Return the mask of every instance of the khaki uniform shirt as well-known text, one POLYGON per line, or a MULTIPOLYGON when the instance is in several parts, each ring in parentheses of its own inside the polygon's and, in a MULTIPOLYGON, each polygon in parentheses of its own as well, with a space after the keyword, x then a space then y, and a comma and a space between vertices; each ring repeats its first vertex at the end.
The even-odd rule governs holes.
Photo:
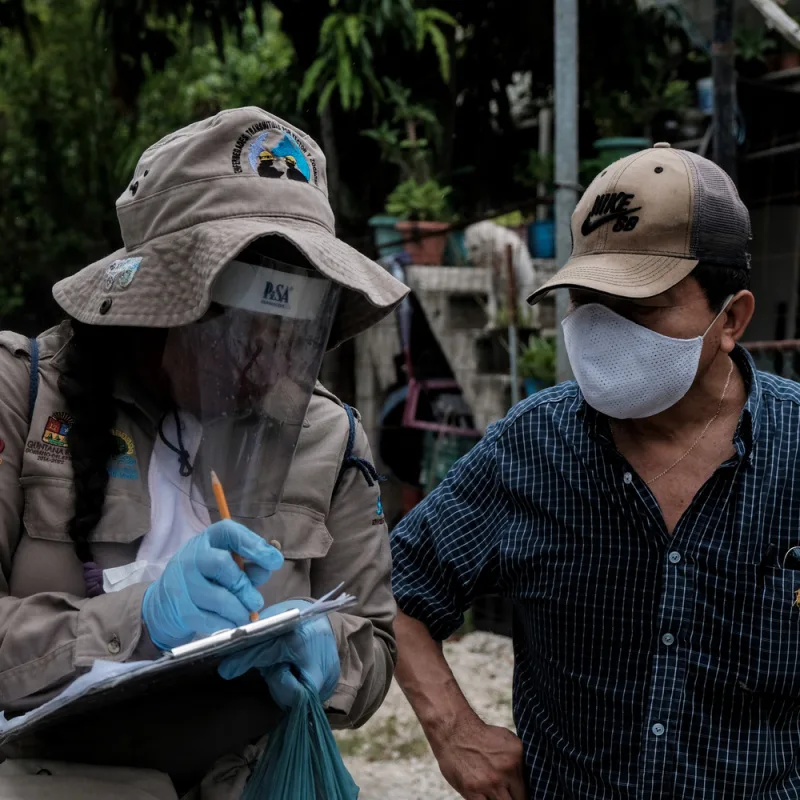
MULTIPOLYGON (((0 333, 0 650, 0 708, 8 714, 26 711, 52 697, 99 659, 122 661, 156 658, 158 654, 140 617, 145 583, 93 598, 86 598, 82 567, 65 528, 73 512, 71 463, 64 433, 66 407, 58 388, 59 365, 70 333, 67 323, 40 336, 39 394, 29 419, 30 343, 13 333, 0 333)), ((319 385, 310 405, 278 515, 256 525, 256 531, 282 551, 286 562, 261 589, 266 606, 290 598, 320 596, 342 583, 359 601, 352 611, 330 615, 341 662, 341 679, 327 706, 332 726, 357 726, 379 707, 392 678, 395 649, 392 626, 395 610, 390 584, 390 553, 378 486, 369 486, 358 469, 347 469, 336 487, 349 433, 348 417, 341 403, 319 385)), ((181 793, 197 783, 219 757, 239 751, 274 727, 279 714, 261 677, 254 671, 235 681, 224 681, 213 672, 71 721, 7 747, 5 755, 158 769, 168 773, 181 793)), ((159 419, 130 391, 118 390, 115 430, 128 445, 127 457, 112 461, 103 517, 90 539, 94 559, 102 569, 134 562, 141 539, 151 526, 147 471, 159 419)), ((358 424, 354 455, 371 459, 365 433, 358 424)))

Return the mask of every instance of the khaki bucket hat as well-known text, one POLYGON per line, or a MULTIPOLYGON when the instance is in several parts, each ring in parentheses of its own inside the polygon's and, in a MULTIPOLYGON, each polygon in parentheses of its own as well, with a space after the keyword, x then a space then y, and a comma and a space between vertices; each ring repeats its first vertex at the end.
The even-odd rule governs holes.
POLYGON ((154 327, 178 327, 198 320, 209 308, 213 282, 229 262, 256 239, 271 235, 282 236, 297 247, 320 273, 343 288, 331 347, 371 327, 394 309, 410 290, 376 263, 335 237, 334 216, 328 201, 325 156, 317 144, 303 132, 258 107, 229 109, 172 133, 147 149, 139 160, 133 178, 116 203, 124 247, 54 285, 55 301, 73 318, 91 325, 154 327))
POLYGON ((618 160, 598 175, 584 194, 573 213, 571 225, 573 245, 571 256, 563 268, 527 299, 534 304, 553 289, 569 287, 584 288, 605 294, 634 299, 654 296, 667 290, 688 276, 698 263, 747 269, 751 266, 748 248, 751 232, 749 214, 729 176, 716 164, 694 153, 673 148, 667 143, 658 143, 653 147, 618 160))

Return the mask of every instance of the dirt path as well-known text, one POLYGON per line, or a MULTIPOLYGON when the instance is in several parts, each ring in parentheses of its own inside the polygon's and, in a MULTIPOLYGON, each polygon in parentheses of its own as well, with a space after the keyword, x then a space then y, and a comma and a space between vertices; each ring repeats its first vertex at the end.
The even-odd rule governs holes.
MULTIPOLYGON (((359 730, 337 732, 336 736, 348 768, 361 789, 360 800, 458 800, 459 796, 453 791, 442 777, 416 718, 397 685, 393 684, 383 706, 367 724, 359 730)), ((473 707, 487 723, 513 728, 511 701, 513 656, 510 639, 476 631, 458 641, 445 643, 445 653, 457 679, 473 707)))

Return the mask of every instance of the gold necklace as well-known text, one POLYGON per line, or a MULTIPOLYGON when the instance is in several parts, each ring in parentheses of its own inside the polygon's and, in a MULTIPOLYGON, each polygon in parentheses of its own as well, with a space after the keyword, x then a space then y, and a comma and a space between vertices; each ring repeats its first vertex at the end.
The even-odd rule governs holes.
POLYGON ((645 483, 649 486, 662 478, 685 459, 695 448, 699 443, 709 428, 720 415, 725 397, 731 380, 734 365, 732 359, 724 389, 716 412, 712 418, 707 423, 700 434, 691 446, 685 453, 666 469, 645 483))

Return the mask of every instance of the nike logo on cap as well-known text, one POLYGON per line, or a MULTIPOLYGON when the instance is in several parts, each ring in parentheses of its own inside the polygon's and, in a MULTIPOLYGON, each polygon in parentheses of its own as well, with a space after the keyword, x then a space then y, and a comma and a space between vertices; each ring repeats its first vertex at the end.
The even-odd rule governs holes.
POLYGON ((641 206, 633 208, 628 207, 630 202, 636 195, 623 192, 599 194, 591 211, 587 216, 581 227, 581 235, 587 236, 602 226, 613 220, 632 214, 640 210, 641 206))

